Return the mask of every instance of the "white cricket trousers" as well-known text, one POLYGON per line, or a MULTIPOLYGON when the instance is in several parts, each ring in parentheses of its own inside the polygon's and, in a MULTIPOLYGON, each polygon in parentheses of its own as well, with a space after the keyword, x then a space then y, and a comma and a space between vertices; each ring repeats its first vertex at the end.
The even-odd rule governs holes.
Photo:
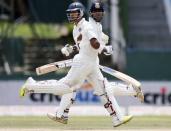
POLYGON ((97 65, 98 67, 96 60, 89 60, 82 57, 78 54, 74 57, 73 62, 73 66, 72 64, 71 68, 66 76, 58 81, 56 80, 51 80, 30 82, 26 83, 25 87, 29 90, 31 90, 35 93, 51 93, 57 95, 62 95, 68 93, 70 93, 76 90, 82 86, 79 85, 83 84, 84 81, 87 77, 92 76, 94 77, 97 76, 98 72, 97 65))

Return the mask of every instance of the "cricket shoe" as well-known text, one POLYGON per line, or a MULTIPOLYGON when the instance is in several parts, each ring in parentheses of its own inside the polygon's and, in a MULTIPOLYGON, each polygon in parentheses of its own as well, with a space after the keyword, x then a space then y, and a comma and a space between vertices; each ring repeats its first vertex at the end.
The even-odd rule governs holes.
POLYGON ((28 83, 32 83, 36 81, 32 79, 34 78, 30 77, 29 77, 24 84, 20 89, 19 93, 20 97, 24 97, 27 93, 33 93, 35 91, 27 89, 26 86, 28 83))
POLYGON ((144 95, 142 91, 140 86, 138 87, 134 86, 130 84, 129 86, 132 86, 134 90, 135 90, 137 94, 134 96, 137 97, 140 101, 141 102, 143 103, 144 101, 144 95))
POLYGON ((62 123, 63 124, 67 124, 68 122, 68 118, 63 117, 65 116, 58 117, 54 114, 50 113, 47 113, 47 117, 52 120, 56 122, 62 123))
POLYGON ((127 115, 129 116, 125 116, 124 115, 123 120, 119 121, 121 120, 118 120, 118 119, 113 122, 113 126, 116 127, 117 127, 130 121, 133 117, 132 115, 127 115))

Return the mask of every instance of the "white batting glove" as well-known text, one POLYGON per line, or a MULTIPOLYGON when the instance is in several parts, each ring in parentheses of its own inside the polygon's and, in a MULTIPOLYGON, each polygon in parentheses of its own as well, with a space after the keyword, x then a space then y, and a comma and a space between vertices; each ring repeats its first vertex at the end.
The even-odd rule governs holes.
POLYGON ((110 44, 110 46, 105 46, 103 50, 103 53, 106 55, 111 55, 113 52, 113 48, 110 44))
POLYGON ((72 54, 73 51, 73 46, 72 46, 68 44, 66 44, 61 50, 62 54, 66 55, 64 56, 69 56, 71 52, 72 54))
POLYGON ((102 40, 104 44, 107 44, 109 41, 109 36, 103 33, 102 34, 102 40))

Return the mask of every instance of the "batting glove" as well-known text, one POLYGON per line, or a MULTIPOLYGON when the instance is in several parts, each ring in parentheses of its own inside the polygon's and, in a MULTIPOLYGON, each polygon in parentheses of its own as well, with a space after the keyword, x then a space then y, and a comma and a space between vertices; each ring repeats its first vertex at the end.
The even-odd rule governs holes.
POLYGON ((103 33, 102 34, 102 40, 104 44, 107 44, 109 41, 109 36, 103 33))
POLYGON ((110 44, 110 46, 105 46, 102 52, 103 54, 107 55, 111 55, 113 52, 113 48, 110 44))
POLYGON ((71 52, 72 54, 73 51, 73 46, 72 46, 68 44, 66 44, 61 50, 62 54, 66 55, 64 56, 69 56, 71 52))

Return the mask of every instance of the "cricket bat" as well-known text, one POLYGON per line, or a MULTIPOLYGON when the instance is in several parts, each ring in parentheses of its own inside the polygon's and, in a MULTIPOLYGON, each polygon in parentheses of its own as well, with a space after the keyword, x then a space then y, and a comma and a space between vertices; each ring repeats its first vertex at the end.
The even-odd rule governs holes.
POLYGON ((100 69, 104 72, 113 76, 127 83, 127 84, 131 84, 136 87, 141 87, 141 83, 137 80, 132 77, 121 72, 115 70, 108 67, 99 65, 100 69))
POLYGON ((56 71, 61 68, 68 67, 70 67, 72 64, 72 59, 68 59, 70 60, 66 60, 52 63, 41 66, 36 68, 36 73, 37 75, 41 75, 46 74, 51 72, 56 71))

